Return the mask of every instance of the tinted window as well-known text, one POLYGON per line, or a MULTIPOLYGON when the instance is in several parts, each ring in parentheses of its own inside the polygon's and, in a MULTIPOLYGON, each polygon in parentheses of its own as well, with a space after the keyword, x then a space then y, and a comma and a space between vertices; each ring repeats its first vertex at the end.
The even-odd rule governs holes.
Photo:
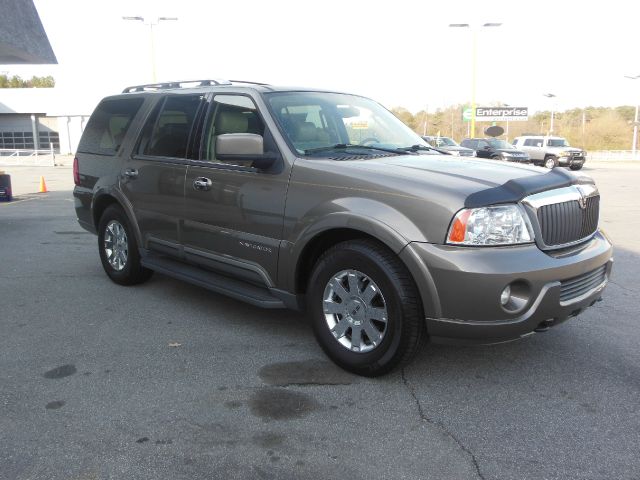
POLYGON ((548 142, 548 146, 551 147, 568 147, 570 146, 568 142, 564 139, 549 139, 548 142))
POLYGON ((78 152, 106 155, 115 155, 122 142, 127 131, 133 119, 141 106, 143 102, 143 98, 127 98, 129 99, 106 100, 100 103, 90 118, 78 147, 78 152))
MULTIPOLYGON (((213 99, 210 109, 210 113, 207 123, 205 131, 203 150, 203 160, 222 161, 216 158, 215 147, 217 137, 222 134, 243 133, 250 133, 265 136, 265 126, 257 111, 255 104, 249 97, 240 95, 216 95, 213 99)), ((265 139, 265 151, 268 147, 266 144, 267 139, 265 139)), ((237 160, 232 163, 239 164, 237 160)))
POLYGON ((203 95, 176 95, 167 97, 162 105, 157 107, 145 124, 139 148, 139 152, 145 155, 178 158, 185 158, 190 134, 198 109, 204 99, 203 95))
POLYGON ((524 146, 537 146, 538 140, 534 139, 526 139, 524 142, 524 146))

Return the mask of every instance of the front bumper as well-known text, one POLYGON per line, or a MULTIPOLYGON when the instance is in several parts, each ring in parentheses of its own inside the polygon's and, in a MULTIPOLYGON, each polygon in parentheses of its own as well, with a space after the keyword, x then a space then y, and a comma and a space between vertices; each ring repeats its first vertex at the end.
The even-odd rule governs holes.
POLYGON ((414 242, 407 247, 411 252, 403 252, 406 260, 419 258, 428 275, 417 282, 425 305, 427 329, 432 341, 443 343, 472 343, 488 344, 513 340, 531 333, 535 330, 554 326, 578 314, 598 300, 610 276, 612 264, 612 244, 599 230, 590 241, 568 251, 551 255, 542 251, 535 245, 504 247, 457 247, 414 242), (603 279, 574 298, 561 300, 561 291, 576 278, 587 275, 605 266, 603 279), (500 296, 506 285, 517 285, 523 299, 518 308, 509 310, 501 305, 500 296))
POLYGON ((564 156, 562 157, 558 157, 558 163, 561 167, 562 166, 583 165, 585 162, 585 157, 581 156, 580 157, 576 156, 564 156))

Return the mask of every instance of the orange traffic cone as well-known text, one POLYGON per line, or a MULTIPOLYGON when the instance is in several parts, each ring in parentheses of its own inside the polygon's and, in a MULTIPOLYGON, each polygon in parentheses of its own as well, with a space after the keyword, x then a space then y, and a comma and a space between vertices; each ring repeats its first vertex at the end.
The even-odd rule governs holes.
POLYGON ((40 179, 40 183, 38 193, 46 193, 48 192, 45 181, 44 176, 41 176, 40 179))

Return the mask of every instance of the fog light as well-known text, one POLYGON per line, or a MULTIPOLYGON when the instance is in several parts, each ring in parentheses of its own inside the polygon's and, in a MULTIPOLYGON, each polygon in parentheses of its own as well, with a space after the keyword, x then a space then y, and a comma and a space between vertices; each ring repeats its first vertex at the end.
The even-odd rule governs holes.
POLYGON ((504 288, 504 289, 501 294, 500 299, 502 306, 506 306, 508 303, 511 297, 511 289, 510 285, 509 285, 504 288))

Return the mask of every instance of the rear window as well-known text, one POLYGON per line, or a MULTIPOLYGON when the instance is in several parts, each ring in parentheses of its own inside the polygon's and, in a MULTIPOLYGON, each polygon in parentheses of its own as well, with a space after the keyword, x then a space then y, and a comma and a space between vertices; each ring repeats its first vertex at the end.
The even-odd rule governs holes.
POLYGON ((100 103, 90 118, 78 147, 78 152, 112 156, 116 154, 133 119, 144 101, 142 98, 106 100, 100 103))

